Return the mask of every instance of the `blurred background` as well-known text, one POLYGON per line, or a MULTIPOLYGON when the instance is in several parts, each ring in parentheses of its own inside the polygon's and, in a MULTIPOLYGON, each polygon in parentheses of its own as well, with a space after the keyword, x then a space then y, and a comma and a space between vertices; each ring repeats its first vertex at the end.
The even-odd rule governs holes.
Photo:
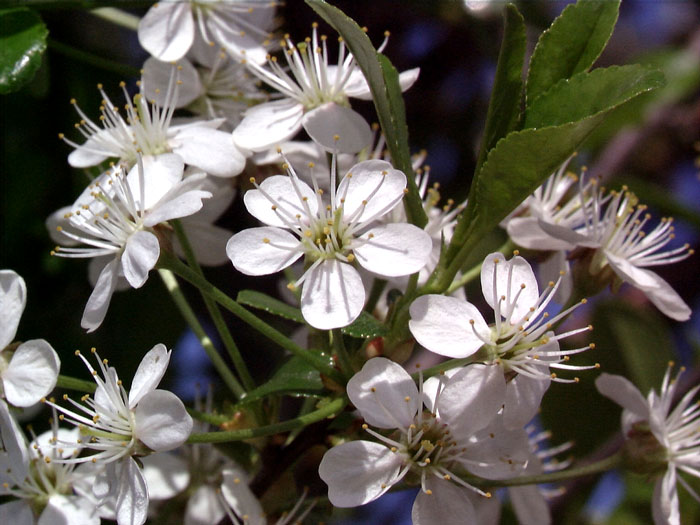
MULTIPOLYGON (((114 294, 106 320, 97 332, 87 335, 80 327, 81 314, 92 288, 86 277, 87 262, 49 256, 52 246, 43 222, 51 212, 72 202, 90 180, 85 172, 68 167, 66 158, 72 149, 57 138, 59 131, 78 141, 78 133, 72 128, 77 116, 69 101, 73 97, 87 114, 97 118, 100 96, 95 86, 99 81, 113 100, 120 101, 119 81, 125 80, 133 94, 138 71, 146 57, 133 31, 116 26, 85 11, 54 9, 40 12, 50 31, 49 47, 36 78, 19 92, 0 97, 2 136, 0 155, 0 267, 15 269, 28 283, 28 303, 17 334, 18 339, 46 338, 63 358, 62 374, 86 378, 82 364, 72 356, 73 350, 97 347, 125 377, 130 377, 144 352, 159 342, 175 348, 167 385, 187 401, 193 394, 193 384, 212 381, 206 358, 153 275, 142 289, 114 294)), ((646 62, 664 71, 668 85, 616 110, 580 151, 572 166, 575 170, 584 164, 611 189, 627 184, 649 207, 653 217, 674 216, 677 242, 699 248, 700 216, 699 142, 700 138, 700 7, 693 1, 624 0, 615 32, 597 66, 646 62)), ((372 1, 341 0, 332 2, 363 26, 378 46, 386 29, 392 33, 385 52, 399 71, 420 66, 420 79, 405 95, 411 150, 426 150, 433 181, 440 182, 442 195, 460 201, 466 197, 474 168, 501 40, 503 1, 372 1)), ((577 312, 577 324, 593 323, 597 350, 585 359, 600 362, 606 371, 624 373, 644 389, 658 384, 669 358, 686 365, 688 380, 698 382, 697 366, 700 353, 700 284, 697 255, 658 271, 679 292, 695 312, 690 322, 676 323, 662 316, 635 290, 624 285, 617 297, 607 294, 591 302, 585 312, 577 312)), ((633 475, 613 474, 576 484, 554 502, 555 523, 649 524, 652 483, 633 475)), ((595 394, 592 374, 576 385, 553 385, 541 416, 541 424, 553 432, 552 444, 574 441, 573 455, 594 457, 616 444, 599 428, 615 428, 620 410, 595 394)), ((352 513, 337 513, 337 523, 408 524, 414 491, 394 493, 352 513)), ((231 317, 236 339, 261 381, 271 373, 282 352, 271 347, 261 351, 259 338, 231 317)), ((524 0, 516 2, 528 26, 528 55, 538 36, 568 3, 563 1, 524 0)), ((279 10, 280 27, 295 40, 303 40, 318 17, 302 1, 290 0, 279 10)), ((232 296, 250 285, 229 266, 206 270, 211 281, 232 296)), ((218 224, 235 231, 254 225, 238 200, 218 224)), ((698 507, 680 490, 684 523, 700 522, 698 507)), ((256 280, 255 288, 276 294, 276 278, 256 280)), ((371 103, 352 104, 370 120, 375 120, 371 103)), ((197 293, 188 288, 192 303, 201 306, 197 293)), ((506 510, 505 523, 515 522, 506 510)), ((494 247, 503 239, 495 232, 494 247)), ((140 16, 146 9, 130 10, 140 16)))

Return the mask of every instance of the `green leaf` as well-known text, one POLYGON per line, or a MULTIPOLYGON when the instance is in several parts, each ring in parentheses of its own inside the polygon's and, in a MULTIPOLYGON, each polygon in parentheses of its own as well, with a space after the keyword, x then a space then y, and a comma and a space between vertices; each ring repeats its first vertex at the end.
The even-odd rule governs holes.
POLYGON ((0 94, 6 94, 18 90, 32 79, 41 63, 41 55, 45 50, 48 31, 41 19, 35 12, 25 8, 19 8, 0 11, 0 27, 2 27, 2 36, 0 36, 0 94))
POLYGON ((569 79, 563 79, 535 101, 527 110, 524 128, 538 128, 558 125, 581 120, 592 115, 607 111, 622 104, 643 92, 660 87, 664 85, 664 77, 661 72, 638 65, 629 65, 597 69, 589 73, 582 72, 569 79))
POLYGON ((357 338, 372 338, 380 336, 384 336, 388 333, 388 329, 377 319, 368 313, 363 311, 359 317, 351 324, 341 329, 342 333, 357 338))
POLYGON ((579 0, 576 4, 567 6, 561 14, 540 37, 531 58, 527 83, 527 104, 534 100, 561 79, 569 78, 579 72, 586 71, 590 68, 606 46, 617 20, 620 0, 579 0))
MULTIPOLYGON (((676 358, 674 347, 669 327, 656 311, 646 311, 619 301, 607 301, 597 306, 593 322, 595 340, 602 360, 604 355, 612 360, 621 361, 625 368, 619 371, 633 382, 645 396, 650 389, 659 389, 665 372, 667 363, 676 358)), ((610 371, 606 365, 606 371, 610 371)))
POLYGON ((263 293, 252 290, 243 290, 238 293, 236 301, 241 304, 265 311, 274 315, 300 323, 305 323, 300 310, 281 301, 263 293))
POLYGON ((409 193, 406 197, 406 205, 409 221, 421 227, 428 223, 413 175, 405 116, 405 110, 398 79, 398 74, 387 58, 377 52, 369 38, 358 24, 338 9, 321 0, 306 0, 306 3, 338 32, 353 55, 368 83, 379 119, 394 166, 404 172, 407 176, 409 193))
POLYGON ((292 357, 281 366, 269 380, 257 388, 249 392, 241 401, 243 403, 248 403, 273 394, 315 395, 323 393, 324 387, 319 372, 302 359, 297 357, 292 357))
POLYGON ((491 97, 487 114, 484 135, 475 170, 477 173, 488 153, 498 141, 517 126, 520 116, 520 106, 522 95, 522 71, 526 46, 526 38, 524 21, 522 16, 513 4, 508 4, 504 11, 504 32, 491 97))

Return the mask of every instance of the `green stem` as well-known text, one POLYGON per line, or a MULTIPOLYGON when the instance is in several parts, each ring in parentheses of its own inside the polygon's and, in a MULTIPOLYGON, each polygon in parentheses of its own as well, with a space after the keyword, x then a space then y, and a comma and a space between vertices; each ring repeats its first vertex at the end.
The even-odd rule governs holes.
POLYGON ((224 423, 231 421, 232 418, 229 416, 218 414, 212 414, 204 412, 191 408, 186 408, 187 412, 194 418, 198 420, 218 427, 224 423))
MULTIPOLYGON (((238 375, 247 391, 254 389, 256 385, 219 309, 215 301, 210 298, 202 292, 202 296, 204 300, 206 307, 214 323, 238 375)), ((184 252, 187 262, 192 269, 201 276, 204 277, 203 273, 182 225, 179 220, 172 220, 170 223, 184 252)))
POLYGON ((386 287, 387 283, 386 279, 381 279, 375 278, 373 281, 372 287, 364 310, 371 314, 376 306, 377 303, 382 293, 386 287))
POLYGON ((69 58, 109 71, 113 72, 125 77, 140 77, 140 70, 137 68, 106 59, 94 54, 90 53, 53 39, 48 39, 49 48, 69 58))
POLYGON ((479 478, 464 477, 463 479, 470 484, 479 487, 505 487, 549 483, 567 480, 600 473, 620 467, 623 463, 623 453, 619 450, 618 452, 602 460, 578 467, 574 467, 569 469, 540 475, 524 476, 501 480, 490 480, 479 478))
POLYGON ((336 328, 332 330, 331 334, 332 340, 332 345, 334 353, 337 357, 340 367, 345 376, 349 378, 354 374, 354 372, 349 355, 345 346, 341 329, 336 328))
POLYGON ((159 273, 164 284, 181 314, 197 337, 215 368, 228 387, 238 400, 245 394, 245 391, 219 354, 214 346, 212 341, 207 335, 187 301, 173 273, 166 269, 158 269, 159 273))
POLYGON ((446 295, 452 294, 456 290, 464 286, 479 276, 481 272, 481 268, 483 263, 479 263, 468 271, 463 274, 450 285, 446 292, 446 295))
POLYGON ((113 7, 103 7, 92 10, 91 13, 96 16, 119 26, 136 31, 138 30, 140 19, 138 16, 132 14, 113 7))
POLYGON ((272 435, 304 427, 327 418, 333 417, 343 410, 347 403, 347 399, 343 397, 335 399, 316 411, 279 423, 255 428, 243 429, 231 431, 225 431, 191 434, 187 442, 190 443, 216 443, 238 441, 272 435))
POLYGON ((337 383, 344 384, 343 377, 332 365, 326 355, 322 352, 315 352, 302 348, 283 334, 260 319, 229 297, 171 254, 163 250, 158 263, 158 267, 170 270, 193 285, 256 330, 283 348, 302 359, 337 383))
POLYGON ((75 378, 63 375, 59 375, 57 379, 56 386, 61 388, 89 393, 95 392, 96 388, 96 383, 75 378))

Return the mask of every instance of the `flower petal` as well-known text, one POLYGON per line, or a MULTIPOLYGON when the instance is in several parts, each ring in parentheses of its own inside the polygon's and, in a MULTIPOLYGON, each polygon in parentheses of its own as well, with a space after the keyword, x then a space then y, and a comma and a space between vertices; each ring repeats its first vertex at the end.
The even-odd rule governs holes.
POLYGON ((539 290, 537 280, 529 263, 522 257, 516 256, 509 260, 499 253, 492 253, 486 257, 482 266, 481 275, 482 292, 487 303, 494 309, 498 303, 502 318, 510 317, 511 324, 516 324, 530 313, 530 308, 537 304, 539 297, 539 290), (506 309, 514 303, 512 314, 508 317, 506 309), (502 301, 503 296, 506 300, 502 301))
POLYGON ((134 429, 134 435, 147 446, 154 451, 161 452, 176 448, 183 444, 191 433, 193 422, 180 399, 172 393, 164 390, 154 390, 143 397, 133 411, 135 420, 134 429))
POLYGON ((476 513, 473 506, 466 493, 466 489, 460 487, 452 482, 440 479, 435 476, 429 476, 425 484, 426 490, 431 490, 430 495, 422 490, 416 496, 411 515, 413 525, 457 524, 466 525, 477 525, 476 513))
POLYGON ((548 525, 552 522, 551 516, 547 502, 537 486, 535 485, 510 487, 508 493, 519 523, 523 525, 548 525))
POLYGON ((274 175, 267 178, 260 184, 259 189, 248 190, 244 196, 244 203, 249 213, 265 224, 272 226, 286 227, 290 224, 298 225, 297 215, 301 215, 302 219, 309 216, 316 217, 318 209, 317 197, 313 189, 303 181, 283 175, 274 175))
POLYGON ((101 522, 96 506, 86 499, 78 496, 66 496, 59 494, 54 494, 49 497, 48 502, 38 519, 37 525, 99 525, 101 522))
POLYGON ((605 251, 606 256, 611 267, 623 280, 642 290, 653 304, 667 316, 678 321, 687 321, 693 312, 678 294, 665 280, 655 273, 646 269, 637 267, 627 260, 605 251))
POLYGON ((155 266, 160 254, 160 247, 158 239, 153 233, 146 231, 137 231, 128 238, 126 245, 121 257, 121 262, 124 275, 130 285, 134 288, 140 288, 147 281, 149 271, 155 266))
POLYGON ((233 132, 233 138, 236 145, 241 148, 252 151, 262 151, 280 144, 293 137, 302 128, 302 117, 304 113, 304 106, 292 99, 283 99, 278 101, 262 103, 247 110, 243 119, 233 132))
POLYGON ((293 235, 285 230, 273 227, 247 228, 230 238, 226 246, 227 255, 237 270, 247 275, 265 275, 274 273, 287 267, 299 258, 302 254, 299 240, 293 235))
MULTIPOLYGON (((127 180, 129 187, 137 206, 141 210, 150 210, 174 187, 182 180, 184 169, 184 162, 180 156, 170 153, 164 153, 156 156, 144 156, 141 163, 137 163, 132 167, 127 176, 127 180), (142 193, 142 182, 143 184, 143 196, 142 193)), ((123 195, 122 202, 129 202, 129 198, 123 195)))
POLYGON ((159 60, 152 56, 144 62, 141 82, 142 91, 149 101, 154 101, 161 107, 173 103, 168 100, 168 87, 171 78, 174 73, 180 82, 176 88, 175 107, 180 108, 186 106, 198 98, 203 91, 203 87, 196 69, 189 60, 185 59, 178 60, 176 64, 159 60))
POLYGON ((116 512, 116 517, 118 525, 141 525, 146 522, 149 500, 148 495, 148 491, 145 478, 141 470, 131 456, 119 462, 121 463, 117 493, 116 512))
POLYGON ((415 382, 402 366, 385 358, 377 357, 367 361, 361 370, 352 377, 347 385, 347 393, 350 400, 360 412, 367 423, 373 426, 381 428, 408 428, 413 422, 418 410, 422 409, 422 400, 419 395, 415 382))
POLYGON ((250 489, 247 483, 247 478, 244 471, 234 467, 224 469, 221 491, 224 498, 228 504, 238 516, 246 516, 245 521, 251 523, 265 523, 264 515, 262 507, 260 503, 250 489))
POLYGON ((51 391, 55 386, 60 367, 60 359, 49 343, 42 339, 28 340, 20 345, 12 357, 8 367, 2 374, 2 380, 6 398, 13 405, 19 407, 28 407, 38 402, 51 391))
POLYGON ((506 393, 506 383, 500 366, 490 366, 475 364, 465 368, 450 379, 438 399, 438 412, 441 418, 449 424, 453 435, 457 440, 461 435, 468 437, 485 427, 496 418, 497 413, 503 405, 506 393))
POLYGON ((26 439, 19 426, 10 412, 8 406, 4 400, 0 398, 0 440, 7 455, 6 461, 10 465, 13 476, 18 479, 23 479, 27 476, 30 460, 26 439))
POLYGON ((225 511, 214 488, 207 485, 202 485, 189 497, 185 511, 184 522, 185 525, 207 525, 219 523, 225 515, 225 511))
POLYGON ((537 250, 569 250, 574 248, 576 245, 553 236, 543 230, 539 225, 539 219, 536 217, 515 217, 508 222, 507 227, 508 234, 515 243, 522 247, 537 250))
POLYGON ((432 241, 429 235, 421 229, 411 224, 403 223, 391 223, 372 228, 360 238, 366 242, 353 250, 359 264, 368 270, 381 276, 394 277, 408 275, 418 272, 425 266, 432 252, 432 241))
POLYGON ((524 427, 535 415, 540 407, 541 401, 551 382, 549 378, 545 379, 535 378, 524 376, 519 374, 507 384, 504 410, 503 414, 504 420, 504 426, 509 429, 519 429, 524 427))
POLYGON ((203 126, 188 126, 177 131, 173 137, 168 141, 174 152, 182 158, 186 164, 201 169, 207 173, 219 177, 232 177, 241 173, 245 166, 246 160, 244 156, 235 144, 230 133, 203 126))
POLYGON ((102 323, 106 315, 110 300, 118 280, 118 272, 119 258, 115 258, 105 266, 100 273, 92 293, 86 304, 81 321, 81 327, 85 329, 89 332, 96 330, 102 323))
POLYGON ((151 7, 144 17, 140 20, 138 30, 138 38, 142 47, 159 60, 166 62, 176 61, 183 57, 192 45, 195 35, 195 21, 191 10, 193 6, 188 2, 160 2, 151 7))
POLYGON ((143 465, 143 472, 148 487, 149 499, 154 500, 164 500, 169 499, 186 489, 190 481, 190 475, 188 466, 185 460, 175 454, 169 453, 161 453, 139 458, 143 465))
POLYGON ((143 357, 135 374, 134 375, 129 393, 129 409, 133 409, 144 396, 151 391, 155 390, 165 373, 169 362, 171 352, 169 352, 164 344, 157 344, 143 357))
POLYGON ((394 169, 390 163, 382 160, 367 160, 359 163, 350 168, 339 185, 337 192, 337 198, 343 199, 343 217, 346 221, 361 222, 369 222, 387 213, 401 201, 406 184, 406 176, 399 170, 394 169))
POLYGON ((17 500, 6 503, 0 504, 0 522, 16 525, 34 525, 34 518, 30 505, 24 500, 17 500))
POLYGON ((304 319, 315 328, 325 330, 346 326, 353 322, 360 314, 365 300, 365 290, 359 273, 351 265, 333 259, 324 261, 311 271, 303 285, 301 300, 301 308, 304 319))
POLYGON ((332 504, 337 507, 353 507, 365 504, 378 498, 400 480, 399 474, 402 463, 402 457, 385 446, 380 444, 366 441, 354 441, 336 446, 326 452, 319 466, 319 475, 329 487, 328 496, 332 504))
POLYGON ((676 471, 674 467, 669 467, 662 477, 657 480, 655 484, 652 502, 652 512, 655 525, 681 525, 679 507, 679 500, 676 488, 676 471))
POLYGON ((629 380, 622 376, 603 373, 595 380, 596 387, 601 395, 607 397, 625 409, 645 420, 649 419, 649 407, 645 399, 637 388, 629 380))
POLYGON ((490 336, 490 330, 477 308, 470 303, 456 298, 438 295, 426 295, 418 298, 410 305, 410 314, 409 329, 418 342, 432 352, 452 358, 463 358, 473 354, 484 344, 481 338, 489 340, 490 336))
POLYGON ((356 153, 370 145, 373 137, 372 131, 369 125, 361 115, 350 108, 330 102, 318 107, 304 114, 302 118, 302 125, 311 138, 329 152, 342 153, 356 153))
POLYGON ((12 270, 0 270, 0 312, 3 312, 0 316, 0 351, 14 340, 19 322, 25 307, 26 301, 26 284, 22 277, 12 270))

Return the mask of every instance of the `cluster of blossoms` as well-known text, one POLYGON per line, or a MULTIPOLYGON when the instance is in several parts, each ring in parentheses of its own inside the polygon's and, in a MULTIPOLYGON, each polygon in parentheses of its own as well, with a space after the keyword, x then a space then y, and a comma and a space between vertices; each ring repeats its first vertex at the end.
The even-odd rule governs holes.
MULTIPOLYGON (((96 167, 101 172, 74 202, 46 219, 57 258, 91 258, 89 276, 94 285, 80 323, 90 333, 102 326, 115 290, 144 287, 151 270, 182 271, 180 277, 201 284, 200 266, 229 264, 248 277, 283 273, 293 306, 265 300, 265 308, 306 324, 310 351, 270 327, 263 327, 307 364, 323 362, 310 378, 356 410, 319 442, 324 446, 312 467, 327 486, 327 499, 336 507, 360 507, 403 485, 420 487, 411 512, 414 524, 498 523, 501 505, 497 487, 514 484, 507 496, 522 524, 552 523, 547 497, 558 489, 539 485, 547 473, 569 466, 549 460, 571 445, 546 449, 547 433, 532 431, 542 400, 553 382, 574 384, 599 364, 569 362, 595 345, 583 340, 592 327, 572 315, 588 296, 629 281, 666 315, 681 322, 690 318, 690 309, 670 285, 647 267, 677 262, 693 253, 689 246, 667 248, 674 235, 670 218, 650 229, 650 217, 628 190, 606 193, 596 181, 568 173, 566 163, 502 222, 519 251, 489 253, 471 273, 457 271, 449 286, 435 293, 433 277, 445 271, 444 258, 467 203, 441 205, 438 184, 431 187, 424 153, 413 158, 413 175, 396 168, 381 135, 350 104, 350 99, 372 100, 369 84, 342 37, 334 60, 329 39, 316 26, 304 42, 275 37, 277 3, 266 0, 163 2, 152 7, 139 23, 138 40, 150 54, 134 95, 121 83, 125 104, 121 110, 102 87, 98 121, 72 101, 81 120, 75 126, 85 141, 58 136, 73 148, 67 163, 76 168, 96 167), (244 208, 263 225, 234 233, 214 224, 232 204, 240 188, 244 208), (438 372, 409 374, 396 347, 414 349, 422 358, 451 359, 438 372), (413 223, 404 198, 412 189, 425 217, 423 228, 413 223), (549 260, 539 265, 540 279, 521 252, 547 251, 549 260), (465 283, 480 274, 481 293, 466 299, 465 283), (403 317, 394 310, 403 299, 403 317), (367 342, 349 341, 359 333, 367 342)), ((159 343, 144 355, 127 390, 114 367, 92 350, 97 366, 76 350, 97 385, 80 399, 49 397, 58 380, 60 358, 44 339, 13 343, 25 304, 26 286, 16 272, 0 270, 0 494, 11 500, 0 505, 2 522, 99 524, 103 518, 124 525, 141 525, 169 505, 181 510, 186 525, 269 523, 258 482, 274 470, 266 462, 300 435, 264 442, 281 405, 264 399, 289 385, 258 389, 233 350, 232 335, 217 322, 237 370, 222 374, 237 398, 233 407, 216 391, 189 410, 175 394, 157 388, 166 373, 172 352, 159 343), (42 401, 54 411, 50 430, 29 440, 17 424, 18 411, 42 401), (211 444, 231 437, 224 429, 255 451, 237 463, 234 452, 211 444)), ((635 470, 657 477, 652 514, 657 524, 679 524, 677 482, 698 498, 683 475, 700 477, 700 408, 693 401, 700 387, 692 387, 673 408, 678 386, 667 371, 660 391, 644 399, 626 378, 604 374, 595 381, 600 393, 624 406, 625 459, 635 470)), ((272 507, 278 524, 301 522, 325 505, 306 487, 292 505, 272 507)), ((414 68, 397 75, 401 90, 410 89, 420 73, 414 68)), ((219 301, 236 314, 237 301, 219 301)))

